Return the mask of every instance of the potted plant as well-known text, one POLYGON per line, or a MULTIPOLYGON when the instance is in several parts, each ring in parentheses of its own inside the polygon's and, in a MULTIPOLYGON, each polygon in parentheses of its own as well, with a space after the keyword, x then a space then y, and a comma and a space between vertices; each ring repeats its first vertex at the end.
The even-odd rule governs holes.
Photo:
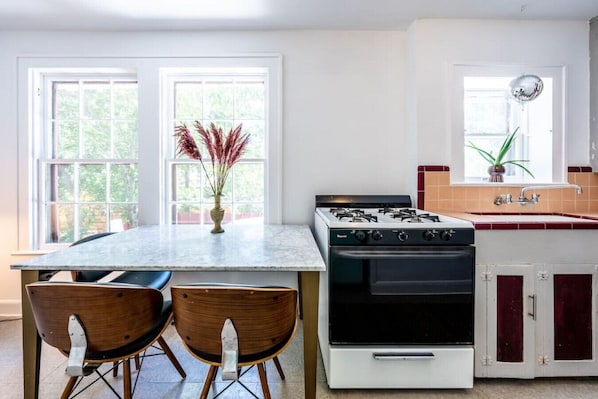
POLYGON ((508 135, 505 139, 496 155, 494 155, 492 150, 488 151, 480 148, 470 141, 466 146, 475 150, 490 164, 488 171, 490 175, 489 182, 503 182, 503 175, 505 172, 505 165, 510 164, 519 167, 532 177, 534 177, 533 173, 521 163, 528 162, 530 160, 505 160, 505 158, 513 146, 519 127, 517 127, 514 132, 508 135))

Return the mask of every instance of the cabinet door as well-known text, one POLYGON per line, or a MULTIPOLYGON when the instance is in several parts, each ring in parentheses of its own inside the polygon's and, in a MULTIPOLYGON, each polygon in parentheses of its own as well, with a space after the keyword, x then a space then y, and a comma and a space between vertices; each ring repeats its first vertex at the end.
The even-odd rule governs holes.
POLYGON ((534 294, 533 265, 490 265, 488 269, 488 274, 486 278, 487 292, 487 334, 485 367, 487 377, 494 377, 534 378, 534 351, 535 329, 534 322, 536 315, 537 303, 534 294))
POLYGON ((538 328, 537 362, 536 371, 537 376, 587 376, 598 375, 598 365, 595 358, 596 304, 596 265, 572 264, 556 264, 552 265, 537 265, 536 290, 538 294, 539 304, 546 308, 539 311, 538 328))

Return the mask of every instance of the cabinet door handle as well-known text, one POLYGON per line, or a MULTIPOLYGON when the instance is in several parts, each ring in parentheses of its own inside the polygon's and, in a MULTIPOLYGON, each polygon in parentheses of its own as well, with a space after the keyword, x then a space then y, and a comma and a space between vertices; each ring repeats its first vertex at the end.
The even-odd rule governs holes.
POLYGON ((528 298, 531 299, 532 303, 532 312, 528 312, 528 315, 532 317, 532 320, 536 321, 536 295, 528 295, 528 298))

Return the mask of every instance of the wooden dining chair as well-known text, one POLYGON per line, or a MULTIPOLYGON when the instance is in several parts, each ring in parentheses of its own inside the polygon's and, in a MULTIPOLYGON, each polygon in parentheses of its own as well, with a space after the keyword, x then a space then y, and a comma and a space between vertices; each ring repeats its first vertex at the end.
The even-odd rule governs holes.
POLYGON ((295 335, 298 321, 297 302, 297 291, 291 288, 217 285, 196 284, 171 286, 175 327, 188 351, 196 358, 210 366, 200 397, 205 399, 215 378, 218 368, 223 367, 223 339, 228 333, 224 326, 228 319, 232 324, 236 333, 238 347, 236 354, 238 367, 257 365, 264 398, 269 399, 270 395, 264 364, 267 360, 274 359, 287 348, 295 335))
POLYGON ((123 393, 125 399, 132 398, 130 358, 144 351, 157 341, 183 379, 187 375, 162 336, 172 319, 172 307, 170 301, 165 301, 160 291, 152 288, 125 284, 109 283, 45 282, 37 282, 26 286, 38 332, 43 341, 55 348, 69 358, 67 372, 70 377, 60 399, 67 399, 82 378, 94 372, 101 375, 97 369, 101 364, 118 362, 123 364, 123 393))

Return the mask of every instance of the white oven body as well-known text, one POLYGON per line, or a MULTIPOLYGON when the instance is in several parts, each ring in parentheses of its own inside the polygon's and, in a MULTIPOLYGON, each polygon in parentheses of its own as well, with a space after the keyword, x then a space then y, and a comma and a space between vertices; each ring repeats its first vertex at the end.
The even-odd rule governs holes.
MULTIPOLYGON (((321 273, 320 284, 318 337, 328 384, 331 389, 436 389, 473 388, 474 345, 410 345, 406 346, 396 345, 331 345, 329 338, 329 314, 328 271, 321 273)), ((329 231, 325 221, 316 215, 315 220, 316 240, 324 258, 329 260, 329 231)))

